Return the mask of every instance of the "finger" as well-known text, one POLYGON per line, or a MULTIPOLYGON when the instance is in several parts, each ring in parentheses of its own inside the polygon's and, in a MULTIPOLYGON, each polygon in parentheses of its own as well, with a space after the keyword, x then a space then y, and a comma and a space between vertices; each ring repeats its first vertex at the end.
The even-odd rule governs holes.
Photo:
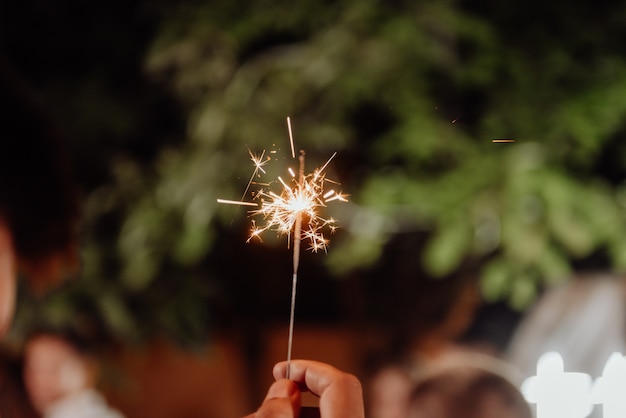
POLYGON ((270 388, 263 403, 256 413, 248 416, 247 418, 297 418, 300 410, 300 392, 296 384, 291 381, 283 379, 274 383, 270 388))
MULTIPOLYGON (((355 418, 360 418, 364 416, 362 387, 359 381, 355 376, 341 371, 325 363, 303 360, 294 360, 289 363, 290 371, 290 378, 297 383, 304 383, 309 391, 320 397, 320 410, 322 418, 342 418, 348 416, 355 418)), ((274 367, 274 377, 281 380, 286 374, 288 362, 281 362, 274 367)))

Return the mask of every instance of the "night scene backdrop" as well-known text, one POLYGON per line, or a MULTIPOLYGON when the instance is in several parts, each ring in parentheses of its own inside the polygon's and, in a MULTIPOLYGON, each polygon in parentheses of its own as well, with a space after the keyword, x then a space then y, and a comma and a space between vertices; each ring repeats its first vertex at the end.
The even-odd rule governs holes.
MULTIPOLYGON (((464 335, 503 350, 518 319, 545 289, 589 269, 621 273, 626 263, 626 5, 612 2, 454 0, 450 1, 387 1, 365 0, 318 1, 144 0, 125 1, 25 0, 0 3, 0 51, 63 132, 81 202, 80 276, 41 294, 23 286, 10 342, 17 341, 37 322, 78 329, 122 366, 126 357, 145 349, 202 361, 221 350, 237 353, 237 368, 247 385, 239 407, 249 411, 263 395, 272 361, 284 358, 291 289, 291 253, 286 238, 267 231, 262 240, 247 241, 252 223, 246 207, 218 204, 217 198, 240 199, 254 168, 248 152, 277 151, 271 164, 280 176, 291 165, 286 119, 290 115, 297 149, 306 149, 308 171, 320 166, 337 151, 326 171, 350 201, 323 209, 338 222, 326 253, 303 252, 299 273, 294 356, 317 355, 306 351, 307 329, 328 331, 331 351, 349 347, 345 359, 355 374, 363 371, 374 352, 393 352, 407 340, 431 328, 455 306, 462 276, 476 277, 482 301, 464 335)), ((118 401, 132 417, 132 403, 118 393, 118 401)))

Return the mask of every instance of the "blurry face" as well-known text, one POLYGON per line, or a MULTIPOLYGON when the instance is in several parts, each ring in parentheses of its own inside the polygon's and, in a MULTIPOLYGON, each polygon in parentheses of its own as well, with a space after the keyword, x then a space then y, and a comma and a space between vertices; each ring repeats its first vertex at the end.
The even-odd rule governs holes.
POLYGON ((54 336, 38 336, 29 342, 25 349, 24 381, 32 402, 36 409, 43 413, 53 402, 84 388, 88 385, 89 363, 75 351, 69 344, 54 336))

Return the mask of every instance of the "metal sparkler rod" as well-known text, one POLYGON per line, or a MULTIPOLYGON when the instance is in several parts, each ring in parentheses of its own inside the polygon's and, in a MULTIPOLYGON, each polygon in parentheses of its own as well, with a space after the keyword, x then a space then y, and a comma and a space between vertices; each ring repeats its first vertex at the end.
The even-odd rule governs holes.
MULTIPOLYGON (((299 265, 301 236, 302 213, 298 213, 295 224, 294 232, 293 263, 292 289, 290 313, 288 344, 286 379, 290 379, 290 365, 292 353, 293 334, 295 318, 295 307, 298 269, 299 265)), ((305 177, 304 173, 305 157, 305 152, 301 149, 299 156, 299 174, 298 183, 300 188, 304 187, 304 183, 305 177)))

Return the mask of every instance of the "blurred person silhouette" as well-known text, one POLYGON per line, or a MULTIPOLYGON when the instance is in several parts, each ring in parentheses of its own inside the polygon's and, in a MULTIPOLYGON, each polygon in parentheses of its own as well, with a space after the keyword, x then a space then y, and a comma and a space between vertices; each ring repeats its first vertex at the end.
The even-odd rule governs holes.
POLYGON ((470 366, 463 364, 440 366, 423 375, 417 382, 410 395, 408 418, 532 418, 532 411, 516 384, 511 381, 494 366, 496 363, 490 362, 487 368, 474 365, 470 366))
POLYGON ((27 391, 33 405, 41 414, 45 418, 122 418, 121 413, 110 407, 101 393, 97 390, 98 374, 98 365, 86 342, 74 333, 45 330, 34 332, 27 340, 24 350, 24 380, 27 391))
POLYGON ((58 129, 50 120, 40 104, 0 50, 0 308, 0 338, 8 331, 14 313, 18 270, 24 274, 32 288, 41 291, 57 281, 74 273, 78 265, 77 239, 78 209, 77 191, 72 181, 66 150, 58 129))
POLYGON ((415 234, 404 234, 396 236, 386 247, 380 264, 370 273, 375 315, 382 324, 383 343, 377 353, 366 361, 366 373, 365 386, 368 415, 373 418, 403 418, 407 415, 410 392, 416 379, 423 369, 450 356, 456 356, 469 350, 467 346, 459 344, 458 340, 472 323, 475 313, 482 302, 478 286, 480 260, 466 260, 454 271, 445 276, 436 279, 428 277, 415 258, 423 251, 422 239, 415 234))
MULTIPOLYGON (((565 282, 548 289, 529 310, 514 333, 506 352, 506 360, 516 367, 524 378, 536 375, 538 359, 546 352, 555 351, 561 354, 566 372, 577 372, 586 373, 595 379, 603 374, 604 367, 612 353, 619 352, 626 355, 626 289, 623 277, 605 273, 587 273, 580 274, 565 282)), ((602 415, 599 408, 595 408, 589 417, 598 417, 602 415)))
POLYGON ((568 371, 585 372, 593 377, 601 376, 606 363, 612 352, 620 352, 626 355, 626 308, 625 304, 626 290, 623 278, 615 275, 598 273, 589 273, 577 276, 546 291, 528 312, 516 330, 507 349, 506 357, 526 377, 536 374, 537 360, 548 351, 560 352, 568 371))
MULTIPOLYGON (((64 145, 59 132, 0 49, 0 339, 8 332, 15 309, 18 272, 23 273, 32 288, 40 292, 61 279, 74 273, 78 265, 77 240, 78 202, 76 190, 71 178, 64 145)), ((0 418, 33 417, 34 413, 25 400, 20 373, 16 373, 15 364, 12 360, 2 366, 0 381, 0 418)))

